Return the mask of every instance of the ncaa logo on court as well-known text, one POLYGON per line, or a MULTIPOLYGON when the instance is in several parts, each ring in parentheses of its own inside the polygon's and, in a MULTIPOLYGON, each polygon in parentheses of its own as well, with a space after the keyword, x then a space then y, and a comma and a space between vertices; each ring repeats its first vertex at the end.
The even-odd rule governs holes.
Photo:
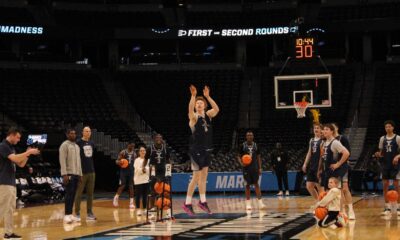
POLYGON ((215 213, 211 219, 208 215, 203 214, 199 214, 194 218, 182 213, 175 215, 177 221, 159 222, 155 222, 148 224, 137 224, 91 235, 84 236, 83 238, 88 239, 155 239, 165 237, 176 239, 186 239, 190 240, 197 239, 249 239, 278 239, 289 239, 309 227, 315 224, 315 220, 311 214, 293 213, 275 213, 252 213, 248 214, 238 213, 215 213), (243 226, 253 226, 246 228, 243 226))

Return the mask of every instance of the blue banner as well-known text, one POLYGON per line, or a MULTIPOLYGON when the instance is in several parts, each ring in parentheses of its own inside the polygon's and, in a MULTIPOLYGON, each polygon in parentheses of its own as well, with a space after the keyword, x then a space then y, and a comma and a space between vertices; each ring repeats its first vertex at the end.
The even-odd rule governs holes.
MULTIPOLYGON (((228 192, 243 191, 245 186, 242 172, 211 172, 208 174, 207 185, 207 192, 228 192)), ((172 192, 186 192, 189 183, 191 179, 192 175, 191 173, 174 173, 172 177, 172 192)), ((262 191, 278 191, 278 186, 276 177, 277 176, 270 171, 263 172, 259 180, 260 186, 262 191)), ((297 171, 288 171, 288 177, 289 189, 293 191, 295 187, 296 177, 297 171)))

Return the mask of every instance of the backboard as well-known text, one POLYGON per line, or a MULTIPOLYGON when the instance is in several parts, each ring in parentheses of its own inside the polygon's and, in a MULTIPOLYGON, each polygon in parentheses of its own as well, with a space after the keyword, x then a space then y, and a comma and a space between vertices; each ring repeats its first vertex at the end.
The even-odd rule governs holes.
POLYGON ((324 108, 332 106, 332 102, 331 95, 332 91, 331 74, 314 74, 310 75, 297 75, 275 76, 274 79, 274 83, 275 103, 276 109, 289 109, 294 108, 294 102, 300 102, 304 100, 310 103, 310 108, 324 108))

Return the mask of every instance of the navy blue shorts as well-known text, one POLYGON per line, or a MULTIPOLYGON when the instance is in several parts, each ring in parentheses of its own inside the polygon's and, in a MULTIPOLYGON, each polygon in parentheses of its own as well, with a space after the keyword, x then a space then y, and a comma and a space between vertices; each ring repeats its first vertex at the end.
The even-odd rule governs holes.
POLYGON ((387 180, 400 180, 400 172, 399 170, 395 168, 390 168, 392 169, 382 169, 382 179, 387 180))
POLYGON ((245 185, 253 185, 258 183, 259 177, 259 173, 257 169, 251 168, 253 169, 244 169, 243 171, 243 175, 245 183, 245 185))
POLYGON ((200 150, 198 151, 190 151, 191 167, 192 171, 198 171, 205 167, 209 167, 211 163, 211 150, 200 150))
POLYGON ((121 186, 125 185, 132 186, 134 185, 133 180, 134 176, 133 173, 126 172, 124 171, 120 171, 120 175, 119 184, 121 186))
POLYGON ((313 170, 309 169, 309 171, 308 169, 306 174, 307 178, 307 182, 310 182, 319 183, 319 180, 317 174, 317 170, 313 170))

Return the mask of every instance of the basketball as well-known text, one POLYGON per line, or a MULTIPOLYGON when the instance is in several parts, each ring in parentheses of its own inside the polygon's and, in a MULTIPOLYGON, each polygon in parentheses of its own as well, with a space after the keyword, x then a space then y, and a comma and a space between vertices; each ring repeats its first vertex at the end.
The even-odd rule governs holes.
POLYGON ((158 198, 155 205, 158 206, 156 207, 160 209, 163 208, 165 210, 169 209, 171 204, 171 203, 170 199, 166 198, 162 199, 163 198, 158 198))
POLYGON ((397 202, 398 198, 398 192, 394 190, 391 190, 387 192, 386 196, 389 202, 397 202))
POLYGON ((319 194, 318 200, 321 201, 327 194, 327 192, 323 191, 322 190, 319 194))
POLYGON ((343 227, 345 227, 348 223, 349 219, 348 218, 344 213, 340 212, 339 213, 337 218, 338 220, 337 222, 343 227))
POLYGON ((128 160, 126 159, 121 159, 120 162, 120 167, 123 168, 127 168, 129 164, 128 160))
POLYGON ((317 207, 315 210, 315 214, 314 212, 315 217, 319 219, 320 220, 324 219, 326 216, 328 212, 327 208, 325 207, 317 207))
POLYGON ((166 192, 170 192, 170 185, 166 183, 160 182, 156 182, 154 186, 154 189, 157 194, 161 194, 163 191, 163 187, 164 187, 164 191, 166 192), (164 183, 165 184, 165 188, 164 185, 164 183))
POLYGON ((246 154, 242 156, 242 162, 244 166, 247 166, 251 164, 252 160, 251 156, 247 154, 246 154))
POLYGON ((169 192, 165 192, 162 194, 160 195, 165 197, 163 198, 167 198, 170 199, 170 193, 169 192))

